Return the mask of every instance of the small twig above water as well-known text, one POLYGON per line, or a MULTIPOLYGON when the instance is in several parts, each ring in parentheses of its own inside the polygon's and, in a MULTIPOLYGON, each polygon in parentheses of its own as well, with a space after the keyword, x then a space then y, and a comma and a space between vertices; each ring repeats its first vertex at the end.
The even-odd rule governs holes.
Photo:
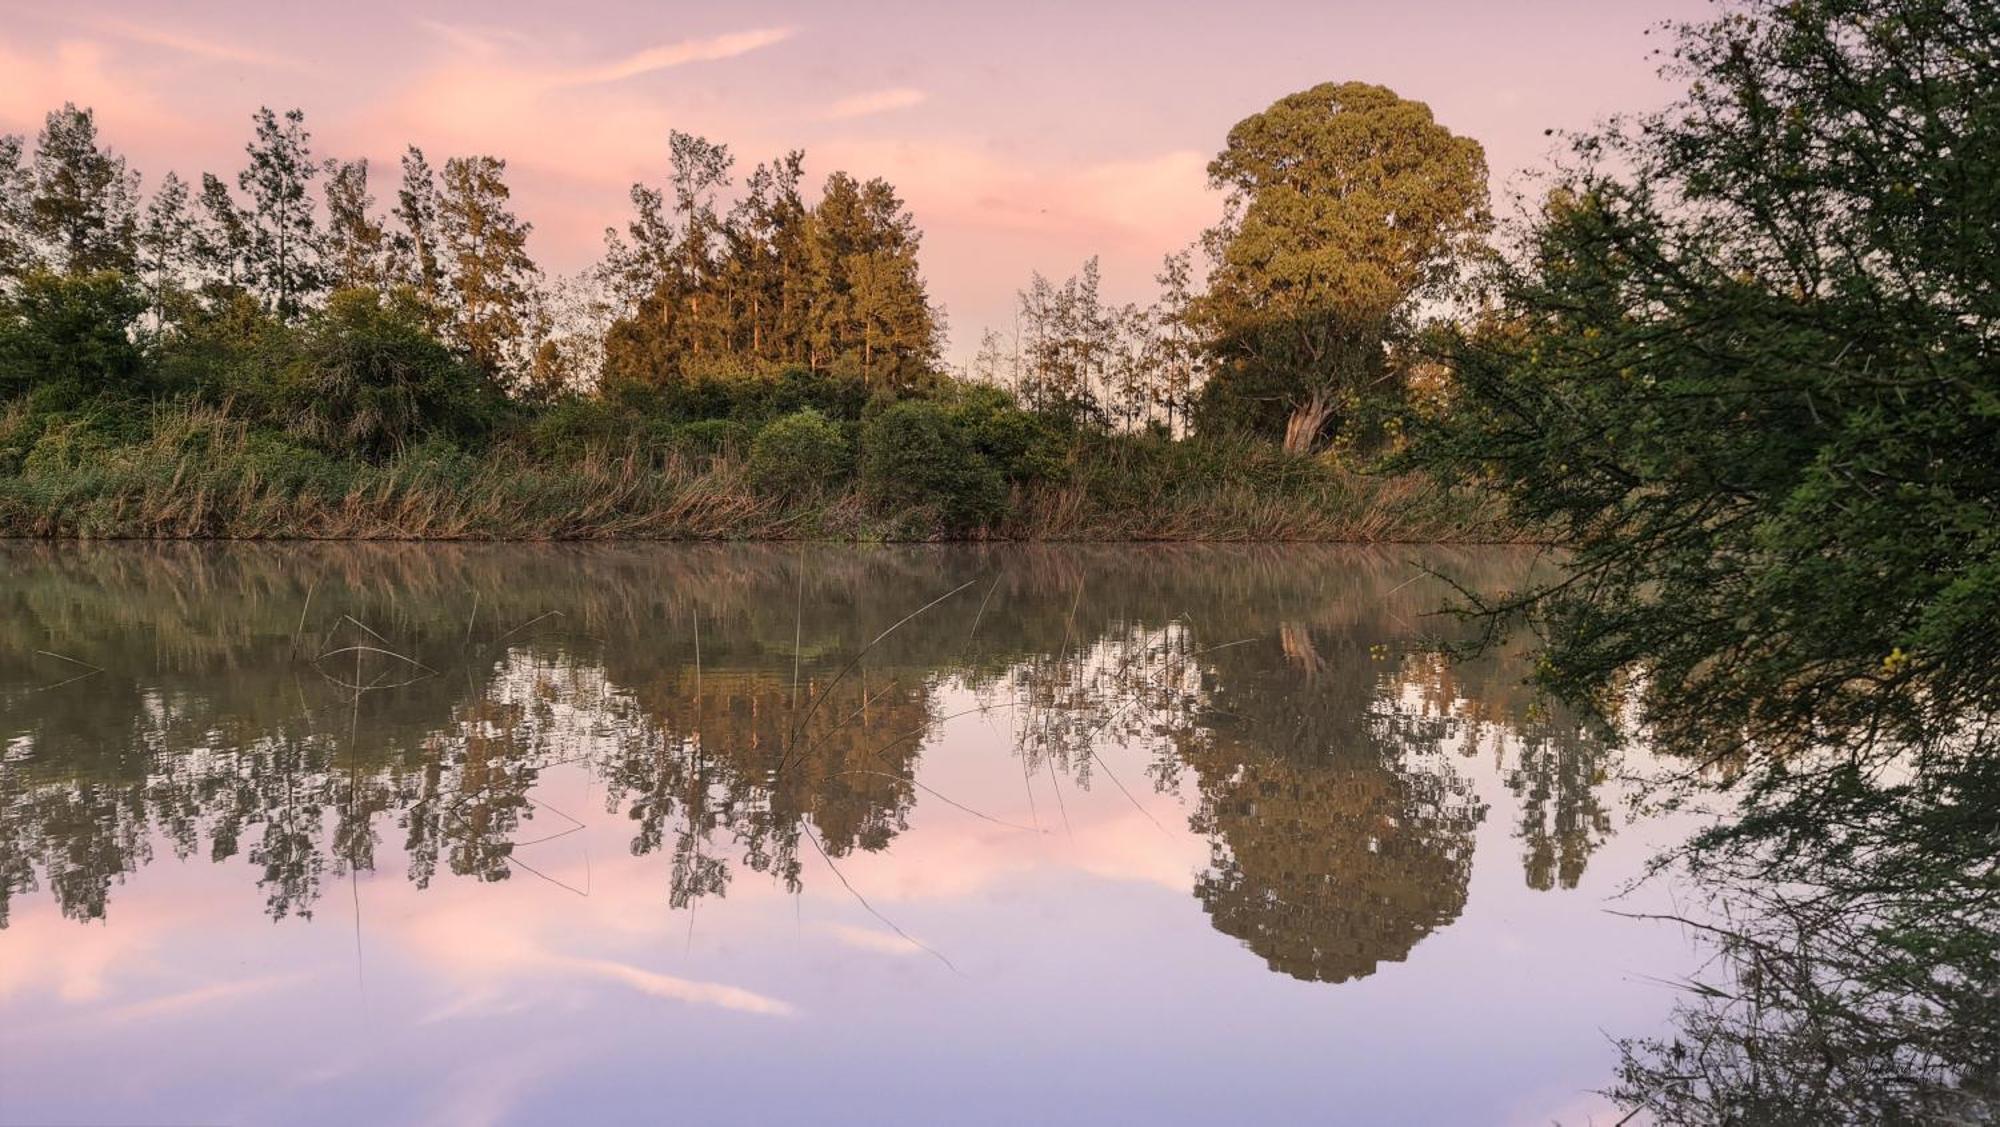
POLYGON ((49 685, 39 687, 32 691, 41 692, 54 690, 86 679, 103 672, 104 669, 91 663, 52 651, 39 649, 33 652, 39 655, 54 658, 84 668, 84 672, 49 685))
POLYGON ((1006 828, 1034 833, 1044 833, 1048 832, 1035 827, 1012 823, 992 816, 956 801, 922 782, 885 772, 861 769, 851 769, 835 773, 838 775, 867 775, 905 782, 947 804, 981 819, 1006 828))
POLYGON ((802 835, 810 842, 839 882, 867 912, 907 942, 933 956, 955 974, 963 974, 945 955, 911 936, 895 923, 872 906, 847 879, 818 840, 806 822, 800 821, 799 826, 802 835))
POLYGON ((800 733, 840 681, 857 666, 863 657, 888 636, 904 625, 971 586, 977 580, 968 580, 900 619, 878 635, 858 651, 813 700, 803 716, 793 726, 787 746, 774 775, 781 774, 788 767, 800 733))

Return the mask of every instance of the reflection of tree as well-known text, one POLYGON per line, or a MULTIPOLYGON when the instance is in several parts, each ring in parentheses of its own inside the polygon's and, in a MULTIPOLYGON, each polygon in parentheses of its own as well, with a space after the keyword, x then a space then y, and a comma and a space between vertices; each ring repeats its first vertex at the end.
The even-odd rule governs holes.
POLYGON ((2000 752, 1983 728, 1946 753, 1956 765, 1924 777, 1872 783, 1850 772, 1835 786, 1808 770, 1810 821, 1799 820, 1801 797, 1778 792, 1752 803, 1740 824, 1697 841, 1685 857, 1708 902, 1704 913, 1682 922, 1709 940, 1716 958, 1677 1009, 1675 1029, 1668 1037, 1626 1040, 1615 1097, 1661 1122, 1694 1124, 1991 1123, 2000 1120, 2000 829, 1987 813, 2000 805, 2000 752))
MULTIPOLYGON (((1020 735, 1024 769, 1090 787, 1103 777, 1097 749, 1123 743, 1154 750, 1153 785, 1187 789, 1216 858, 1197 891, 1220 925, 1287 970, 1314 978, 1354 977, 1458 913, 1477 808, 1439 753, 1455 735, 1529 732, 1511 665, 1449 682, 1420 660, 1415 623, 1438 600, 1395 555, 1313 548, 813 549, 709 546, 675 549, 402 546, 77 548, 1 547, 0 728, 0 922, 11 893, 42 886, 75 918, 103 917, 112 886, 165 849, 250 864, 274 916, 309 914, 328 883, 399 849, 411 881, 539 875, 536 848, 577 823, 538 797, 553 770, 588 771, 631 830, 631 851, 661 857, 666 899, 676 907, 727 891, 733 873, 757 872, 797 889, 818 844, 833 858, 889 846, 906 828, 940 680, 964 684, 1020 735), (928 599, 971 581, 966 592, 860 655, 860 646, 928 599), (63 689, 42 690, 75 671, 34 651, 53 650, 103 670, 63 689)), ((1563 811, 1600 833, 1587 802, 1598 759, 1549 725, 1545 743, 1518 740, 1520 793, 1553 812, 1523 832, 1551 842, 1544 868, 1568 880, 1586 855, 1563 811)), ((1432 561, 1488 586, 1490 565, 1445 554, 1432 561)))
POLYGON ((1523 849, 1523 865, 1528 886, 1540 890, 1577 887, 1591 854, 1611 833, 1611 816, 1599 797, 1606 778, 1606 750, 1594 734, 1565 710, 1532 697, 1518 677, 1522 654, 1496 651, 1454 661, 1432 652, 1405 658, 1400 675, 1402 686, 1415 692, 1425 712, 1453 719, 1460 727, 1467 752, 1490 745, 1494 757, 1503 764, 1506 784, 1521 806, 1516 832, 1523 849))
POLYGON ((1368 656, 1354 663, 1357 640, 1333 634, 1321 639, 1297 624, 1270 642, 1210 654, 1208 715, 1180 741, 1179 756, 1195 770, 1199 800, 1191 823, 1214 843, 1211 863, 1195 890, 1218 929, 1241 939, 1275 969, 1309 981, 1342 981, 1371 974, 1381 961, 1401 961, 1421 938, 1454 920, 1463 908, 1470 871, 1474 829, 1484 810, 1436 747, 1444 727, 1383 706, 1383 677, 1368 656))
POLYGON ((1423 936, 1454 920, 1463 907, 1478 808, 1447 775, 1402 772, 1367 763, 1303 765, 1222 745, 1191 755, 1202 780, 1200 806, 1192 825, 1214 839, 1211 866, 1197 880, 1196 893, 1218 929, 1242 940, 1275 969, 1303 980, 1338 982, 1367 975, 1382 961, 1401 961, 1423 936))

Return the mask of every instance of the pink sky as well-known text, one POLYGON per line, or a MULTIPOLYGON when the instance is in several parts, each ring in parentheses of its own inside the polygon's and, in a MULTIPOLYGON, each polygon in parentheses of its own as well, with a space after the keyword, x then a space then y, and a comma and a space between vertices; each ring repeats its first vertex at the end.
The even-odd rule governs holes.
POLYGON ((730 144, 741 170, 793 146, 806 149, 811 182, 836 168, 889 178, 904 194, 926 235, 923 260, 933 297, 949 310, 953 358, 968 357, 983 327, 1010 325, 1013 293, 1034 269, 1060 277, 1100 254, 1110 298, 1146 300, 1160 256, 1186 244, 1216 213, 1202 170, 1232 123, 1289 92, 1331 79, 1377 81, 1430 104, 1443 123, 1486 144, 1497 190, 1545 157, 1548 128, 1581 127, 1606 114, 1662 101, 1645 28, 1707 11, 1703 0, 1459 0, 1184 3, 807 3, 800 0, 701 5, 610 0, 554 5, 518 3, 254 5, 207 0, 201 3, 0 4, 0 132, 33 132, 46 110, 68 99, 97 108, 104 136, 154 182, 165 170, 235 172, 256 106, 303 107, 319 154, 370 158, 378 199, 391 195, 395 155, 414 142, 434 159, 477 151, 507 157, 520 212, 536 225, 531 250, 551 272, 574 272, 598 256, 604 226, 624 221, 629 182, 663 178, 667 131, 675 127, 730 144))

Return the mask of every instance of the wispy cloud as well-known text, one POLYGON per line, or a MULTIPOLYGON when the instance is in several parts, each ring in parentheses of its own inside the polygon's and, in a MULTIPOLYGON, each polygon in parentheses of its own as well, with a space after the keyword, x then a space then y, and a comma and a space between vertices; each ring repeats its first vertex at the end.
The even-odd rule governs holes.
POLYGON ((927 91, 903 86, 861 93, 840 99, 829 106, 819 115, 825 120, 845 120, 913 107, 927 100, 927 91))
POLYGON ((300 65, 298 60, 282 55, 177 31, 158 28, 113 18, 101 18, 90 21, 90 26, 101 33, 132 42, 158 47, 208 60, 268 68, 295 68, 300 65))
POLYGON ((554 76, 553 85, 566 86, 591 85, 621 81, 642 75, 691 63, 723 60, 743 55, 773 45, 792 36, 795 29, 788 27, 774 27, 735 32, 707 38, 685 40, 643 50, 611 62, 569 70, 554 76))

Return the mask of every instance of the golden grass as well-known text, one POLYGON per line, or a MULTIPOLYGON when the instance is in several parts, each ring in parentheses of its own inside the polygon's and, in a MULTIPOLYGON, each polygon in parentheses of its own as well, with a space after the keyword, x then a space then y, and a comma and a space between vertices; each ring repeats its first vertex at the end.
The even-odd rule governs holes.
MULTIPOLYGON (((418 450, 381 466, 331 459, 278 442, 219 410, 193 406, 159 416, 147 441, 127 446, 41 444, 14 476, 0 475, 0 535, 47 538, 423 540, 925 540, 923 513, 879 513, 853 485, 794 501, 755 492, 740 461, 595 452, 551 466, 504 447, 485 457, 418 450)), ((1428 481, 1327 471, 1282 488, 1259 488, 1226 473, 1161 473, 1115 464, 1087 481, 1015 489, 1007 514, 975 539, 1031 541, 1121 541, 1505 542, 1519 540, 1483 498, 1445 493, 1428 481)))

